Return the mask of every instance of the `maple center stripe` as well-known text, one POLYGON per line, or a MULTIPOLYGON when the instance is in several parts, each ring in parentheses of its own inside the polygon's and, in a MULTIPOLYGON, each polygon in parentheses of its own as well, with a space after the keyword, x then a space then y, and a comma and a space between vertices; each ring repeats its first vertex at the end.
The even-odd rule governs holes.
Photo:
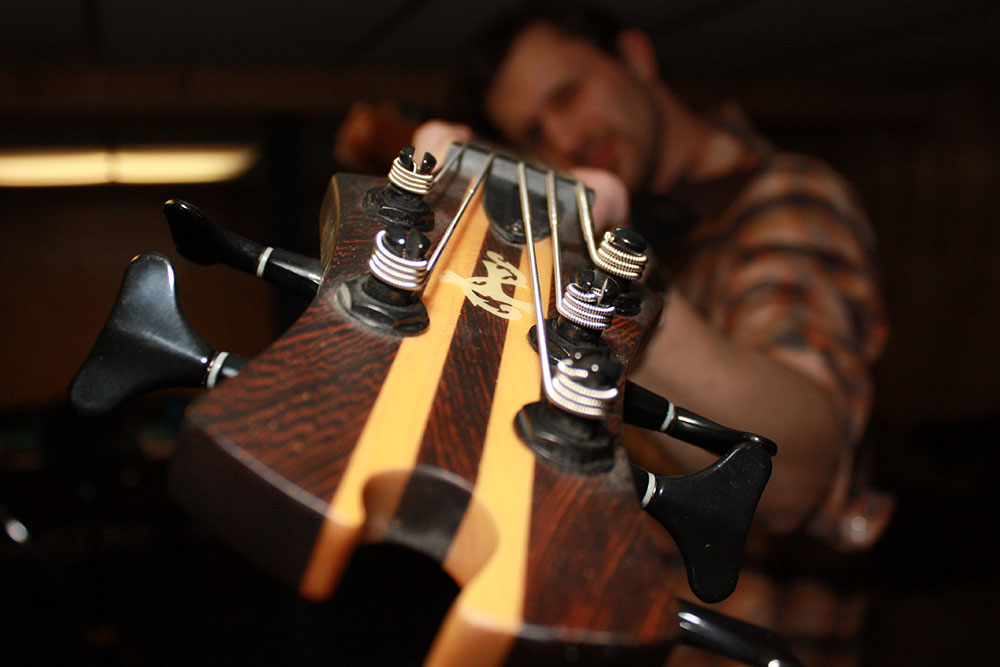
MULTIPOLYGON (((536 319, 531 315, 509 322, 481 461, 473 496, 485 509, 495 524, 498 536, 496 549, 479 571, 463 587, 432 647, 427 664, 433 666, 470 664, 470 659, 482 665, 497 664, 503 661, 522 624, 530 528, 535 456, 517 435, 514 423, 516 415, 525 404, 540 400, 541 372, 538 355, 529 343, 528 332, 536 319)), ((483 527, 475 525, 476 518, 470 512, 459 529, 445 565, 447 571, 462 571, 461 560, 474 549, 477 534, 483 527)), ((548 305, 551 282, 551 241, 536 243, 543 303, 548 305)), ((533 302, 530 283, 516 289, 515 298, 533 302)), ((520 271, 530 277, 529 255, 522 252, 520 271)))
POLYGON ((477 213, 465 216, 442 255, 423 295, 423 301, 428 311, 430 326, 421 334, 403 339, 330 505, 300 585, 300 592, 304 597, 321 600, 330 595, 362 532, 365 520, 362 492, 365 484, 374 476, 390 470, 411 470, 416 462, 431 407, 465 296, 462 291, 448 287, 439 289, 442 270, 446 267, 466 277, 473 274, 489 223, 478 201, 474 200, 469 208, 477 213))

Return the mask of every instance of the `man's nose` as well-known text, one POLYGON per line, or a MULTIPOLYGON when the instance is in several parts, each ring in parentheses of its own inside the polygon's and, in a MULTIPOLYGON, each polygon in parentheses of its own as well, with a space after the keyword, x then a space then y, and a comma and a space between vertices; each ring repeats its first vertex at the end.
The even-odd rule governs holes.
POLYGON ((552 112, 544 115, 541 124, 546 146, 567 164, 577 164, 580 160, 580 154, 585 143, 586 129, 580 126, 569 114, 552 112))

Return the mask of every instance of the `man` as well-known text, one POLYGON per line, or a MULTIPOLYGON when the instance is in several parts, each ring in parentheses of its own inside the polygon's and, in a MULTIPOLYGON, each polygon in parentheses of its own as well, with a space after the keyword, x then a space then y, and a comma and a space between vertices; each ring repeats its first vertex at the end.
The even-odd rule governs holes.
MULTIPOLYGON (((772 533, 811 532, 845 551, 870 546, 884 527, 889 508, 885 497, 860 493, 854 474, 856 451, 872 401, 870 366, 880 353, 886 334, 873 264, 873 241, 864 216, 846 185, 828 167, 808 158, 777 153, 734 114, 709 119, 688 109, 660 78, 650 38, 598 14, 559 7, 504 22, 483 42, 492 46, 481 98, 487 119, 505 138, 557 167, 572 168, 596 190, 596 225, 610 227, 627 220, 629 204, 625 190, 660 205, 669 197, 672 223, 651 218, 648 204, 631 219, 660 253, 659 261, 671 270, 664 315, 631 379, 681 405, 729 426, 766 435, 779 444, 772 475, 757 515, 772 533)), ((683 469, 694 470, 710 462, 699 450, 660 436, 656 446, 683 469)), ((466 141, 472 132, 467 127, 431 122, 416 133, 415 144, 430 148, 446 135, 466 141)), ((773 607, 752 602, 729 612, 783 630, 773 607)), ((647 461, 658 456, 632 448, 629 452, 647 461)), ((799 627, 786 624, 784 632, 799 632, 799 627)))

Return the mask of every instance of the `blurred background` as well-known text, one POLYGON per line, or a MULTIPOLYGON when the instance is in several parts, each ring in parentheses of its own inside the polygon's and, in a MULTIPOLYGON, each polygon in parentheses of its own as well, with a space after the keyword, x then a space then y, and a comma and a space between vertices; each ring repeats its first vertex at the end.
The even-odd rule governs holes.
MULTIPOLYGON (((430 117, 459 118, 467 106, 456 83, 463 50, 475 31, 511 3, 393 0, 357 3, 284 0, 135 2, 127 0, 0 1, 0 496, 7 535, 0 533, 0 630, 4 663, 58 661, 82 664, 175 664, 181 660, 283 663, 300 612, 287 591, 218 543, 172 503, 163 486, 179 417, 190 394, 166 391, 135 402, 112 417, 89 421, 74 416, 65 404, 66 387, 98 336, 128 260, 140 252, 161 251, 175 263, 180 301, 197 330, 216 347, 251 357, 293 322, 303 305, 248 276, 220 267, 198 267, 176 255, 161 208, 169 197, 191 201, 222 225, 269 244, 318 257, 318 211, 330 176, 339 170, 383 172, 415 123, 430 117), (101 165, 79 184, 31 185, 6 160, 17 156, 101 165), (164 164, 194 149, 216 151, 223 163, 218 174, 149 174, 135 156, 164 164), (352 134, 341 129, 350 111, 352 134), (379 141, 363 140, 367 126, 379 141)), ((1000 408, 1000 83, 1000 7, 992 0, 796 0, 635 0, 604 3, 649 32, 659 49, 664 79, 697 110, 736 100, 774 144, 825 158, 851 181, 867 205, 879 242, 892 339, 877 372, 877 402, 868 438, 876 448, 875 478, 900 498, 895 522, 860 570, 870 583, 874 602, 865 643, 869 665, 1000 663, 1000 581, 995 547, 1000 408)))

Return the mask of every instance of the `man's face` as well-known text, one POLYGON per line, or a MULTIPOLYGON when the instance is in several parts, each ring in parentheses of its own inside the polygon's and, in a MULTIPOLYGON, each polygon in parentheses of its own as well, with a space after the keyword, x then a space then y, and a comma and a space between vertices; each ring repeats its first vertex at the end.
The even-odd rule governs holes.
POLYGON ((660 150, 660 115, 646 83, 621 61, 609 55, 584 39, 568 36, 547 24, 540 23, 529 26, 517 37, 497 73, 486 95, 486 108, 493 121, 508 138, 548 162, 558 167, 587 166, 614 171, 632 191, 647 184, 655 163, 656 152, 660 150))

